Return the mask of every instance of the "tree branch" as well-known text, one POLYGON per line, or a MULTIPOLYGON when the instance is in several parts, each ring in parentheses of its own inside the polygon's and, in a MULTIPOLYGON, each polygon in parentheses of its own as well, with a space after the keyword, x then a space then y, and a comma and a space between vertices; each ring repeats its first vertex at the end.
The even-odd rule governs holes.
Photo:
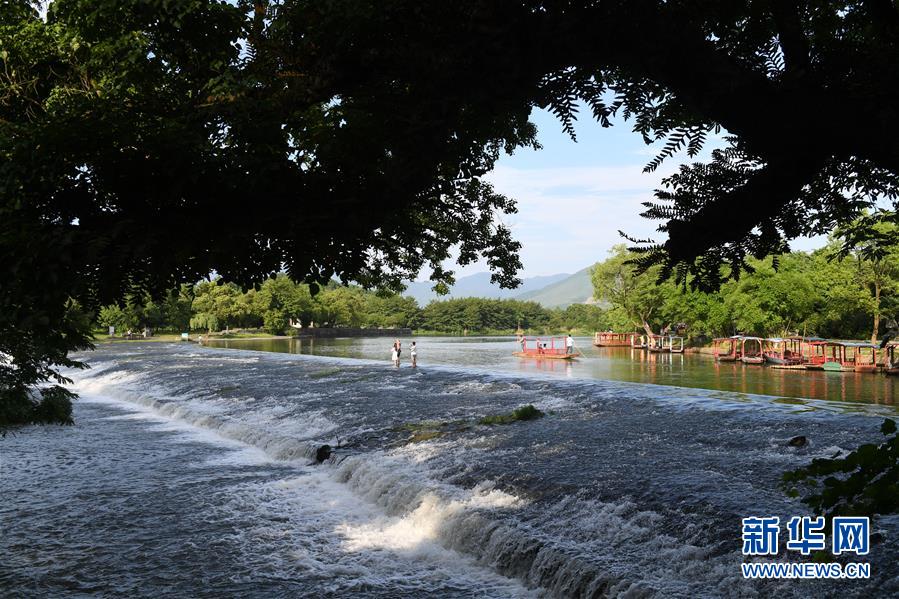
POLYGON ((803 155, 768 164, 752 175, 746 184, 710 202, 693 215, 688 222, 683 220, 670 220, 667 226, 668 237, 665 248, 672 263, 691 262, 708 249, 743 239, 761 222, 776 217, 786 204, 796 198, 803 186, 825 166, 826 158, 822 156, 803 155))
POLYGON ((784 55, 786 70, 790 73, 799 75, 804 74, 809 65, 809 44, 802 30, 802 23, 800 18, 801 2, 788 2, 781 0, 772 3, 772 12, 779 36, 780 45, 784 55))

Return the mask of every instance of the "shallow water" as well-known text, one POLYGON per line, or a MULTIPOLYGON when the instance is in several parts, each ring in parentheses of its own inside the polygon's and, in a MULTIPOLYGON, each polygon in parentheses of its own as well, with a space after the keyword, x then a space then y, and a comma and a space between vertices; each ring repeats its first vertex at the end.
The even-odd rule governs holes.
MULTIPOLYGON (((889 377, 882 374, 789 370, 738 363, 717 363, 712 356, 696 354, 657 354, 629 348, 598 348, 593 346, 590 338, 576 338, 576 344, 585 357, 573 363, 516 358, 511 354, 516 348, 513 337, 416 337, 422 364, 434 364, 482 367, 488 370, 529 374, 555 374, 561 376, 671 385, 791 398, 808 398, 847 402, 877 403, 892 406, 899 406, 899 377, 889 377)), ((213 341, 213 346, 260 351, 357 358, 387 361, 392 340, 383 338, 298 339, 273 339, 213 341)), ((411 338, 403 343, 407 349, 411 338)), ((408 361, 408 348, 403 358, 408 361)))
MULTIPOLYGON (((598 380, 565 369, 547 372, 528 365, 485 352, 473 344, 422 344, 422 369, 394 369, 380 361, 147 343, 106 346, 87 356, 94 368, 73 375, 80 394, 73 427, 27 427, 1 440, 3 459, 0 505, 0 588, 17 596, 102 595, 153 596, 419 596, 427 593, 449 597, 585 596, 682 597, 805 595, 889 596, 899 594, 899 518, 878 518, 873 525, 882 539, 871 550, 872 578, 867 581, 748 582, 740 578, 740 518, 751 515, 803 515, 804 505, 786 496, 778 484, 782 471, 879 437, 880 416, 893 410, 892 406, 817 401, 785 402, 769 396, 598 380), (477 419, 530 403, 547 413, 541 420, 492 427, 477 425, 477 419), (325 465, 309 466, 316 445, 341 445, 325 465), (812 441, 807 449, 788 448, 785 441, 801 433, 812 441), (422 429, 445 433, 421 442, 409 442, 422 429)), ((390 346, 380 339, 358 341, 355 356, 371 357, 364 348, 390 346)))

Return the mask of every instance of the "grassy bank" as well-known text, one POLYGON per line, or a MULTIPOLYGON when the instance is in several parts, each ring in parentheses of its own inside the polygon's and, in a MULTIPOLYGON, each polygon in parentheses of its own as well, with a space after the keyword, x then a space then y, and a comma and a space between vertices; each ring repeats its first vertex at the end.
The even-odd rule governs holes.
MULTIPOLYGON (((413 336, 443 337, 467 337, 494 336, 515 336, 518 332, 513 329, 493 329, 460 331, 450 332, 421 329, 417 329, 413 332, 413 336)), ((552 336, 563 336, 570 333, 574 336, 593 336, 594 331, 586 331, 577 329, 565 330, 542 330, 526 329, 523 334, 530 337, 539 336, 545 337, 552 336)))
MULTIPOLYGON (((131 340, 120 336, 109 337, 105 331, 96 329, 93 333, 94 343, 121 343, 144 342, 181 342, 182 338, 180 333, 161 333, 155 334, 148 338, 144 338, 136 333, 131 340)), ((191 332, 189 336, 189 341, 197 341, 198 337, 202 335, 203 339, 218 340, 241 339, 268 339, 287 338, 284 336, 273 335, 260 331, 242 331, 229 333, 217 332, 209 334, 205 332, 191 332)))

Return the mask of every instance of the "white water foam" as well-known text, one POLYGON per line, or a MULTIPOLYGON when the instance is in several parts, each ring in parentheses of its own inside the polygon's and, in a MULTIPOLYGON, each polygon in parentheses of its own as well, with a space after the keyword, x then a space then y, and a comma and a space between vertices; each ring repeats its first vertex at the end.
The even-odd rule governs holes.
POLYGON ((335 429, 336 425, 319 413, 313 412, 300 419, 295 416, 285 423, 278 421, 278 410, 268 414, 266 410, 242 413, 240 419, 230 416, 222 405, 209 402, 191 401, 189 397, 169 395, 158 385, 145 385, 143 376, 133 373, 114 372, 101 374, 90 378, 76 380, 75 389, 89 401, 115 401, 143 408, 153 415, 209 431, 220 437, 258 448, 274 459, 307 461, 314 457, 316 446, 308 440, 317 438, 335 429))
MULTIPOLYGON (((325 592, 339 592, 381 587, 402 589, 409 594, 423 594, 434 588, 473 588, 486 597, 537 597, 539 590, 528 589, 517 580, 498 574, 470 557, 444 546, 438 532, 442 520, 467 510, 499 508, 517 504, 517 499, 494 489, 480 488, 448 499, 449 487, 438 493, 421 494, 429 484, 423 472, 406 471, 407 493, 423 497, 414 509, 405 513, 398 495, 385 503, 385 491, 403 467, 400 461, 376 452, 370 456, 354 456, 336 468, 307 466, 293 461, 296 477, 268 483, 246 483, 235 487, 231 500, 218 508, 235 518, 246 518, 249 512, 257 522, 240 541, 248 560, 260 559, 253 570, 281 577, 295 575, 320 577, 325 592), (362 479, 370 480, 373 488, 358 493, 362 479), (373 469, 364 464, 378 464, 373 469), (346 484, 351 477, 356 484, 346 484)), ((228 451, 220 461, 208 461, 201 465, 213 468, 222 464, 259 465, 285 453, 271 448, 271 439, 260 431, 247 433, 247 429, 224 425, 211 416, 122 389, 108 386, 139 382, 141 377, 117 372, 79 387, 85 402, 111 405, 129 410, 128 414, 111 415, 107 418, 145 420, 155 429, 177 432, 191 441, 213 444, 228 451)))

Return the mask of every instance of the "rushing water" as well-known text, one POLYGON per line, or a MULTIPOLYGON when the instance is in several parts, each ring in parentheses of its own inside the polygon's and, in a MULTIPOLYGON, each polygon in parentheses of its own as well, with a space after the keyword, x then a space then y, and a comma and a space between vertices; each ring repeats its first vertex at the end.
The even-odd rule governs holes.
MULTIPOLYGON (((589 338, 578 338, 575 342, 585 357, 573 363, 515 358, 512 353, 516 347, 512 337, 480 337, 460 338, 433 337, 418 339, 420 359, 425 362, 483 368, 508 372, 564 375, 568 377, 600 379, 692 387, 788 398, 806 398, 848 402, 861 402, 899 406, 899 377, 849 372, 801 371, 735 363, 717 363, 712 356, 696 354, 657 354, 629 348, 595 348, 589 338)), ((388 361, 392 340, 383 338, 301 339, 271 339, 216 341, 215 346, 254 350, 388 361)))
MULTIPOLYGON (((895 412, 893 406, 813 400, 791 401, 755 394, 599 380, 599 359, 544 372, 538 365, 508 360, 506 341, 422 341, 420 369, 392 369, 384 358, 391 340, 371 339, 318 345, 315 356, 154 343, 105 346, 87 357, 93 369, 73 374, 79 394, 73 427, 26 427, 0 440, 3 456, 0 507, 0 589, 14 596, 408 596, 483 597, 552 596, 705 597, 728 596, 895 596, 899 591, 899 517, 875 518, 876 541, 871 551, 872 579, 865 581, 743 581, 740 572, 740 518, 751 515, 800 516, 808 511, 778 485, 782 471, 880 437, 881 415, 895 412), (530 403, 547 413, 541 420, 492 427, 476 424, 479 418, 530 403), (310 465, 317 445, 341 445, 323 465, 310 465), (799 433, 811 439, 808 448, 789 448, 785 441, 799 433)), ((677 383, 679 355, 653 366, 666 374, 655 382, 677 383)), ((781 544, 781 559, 799 560, 781 544)), ((632 378, 645 376, 634 366, 632 378)))

